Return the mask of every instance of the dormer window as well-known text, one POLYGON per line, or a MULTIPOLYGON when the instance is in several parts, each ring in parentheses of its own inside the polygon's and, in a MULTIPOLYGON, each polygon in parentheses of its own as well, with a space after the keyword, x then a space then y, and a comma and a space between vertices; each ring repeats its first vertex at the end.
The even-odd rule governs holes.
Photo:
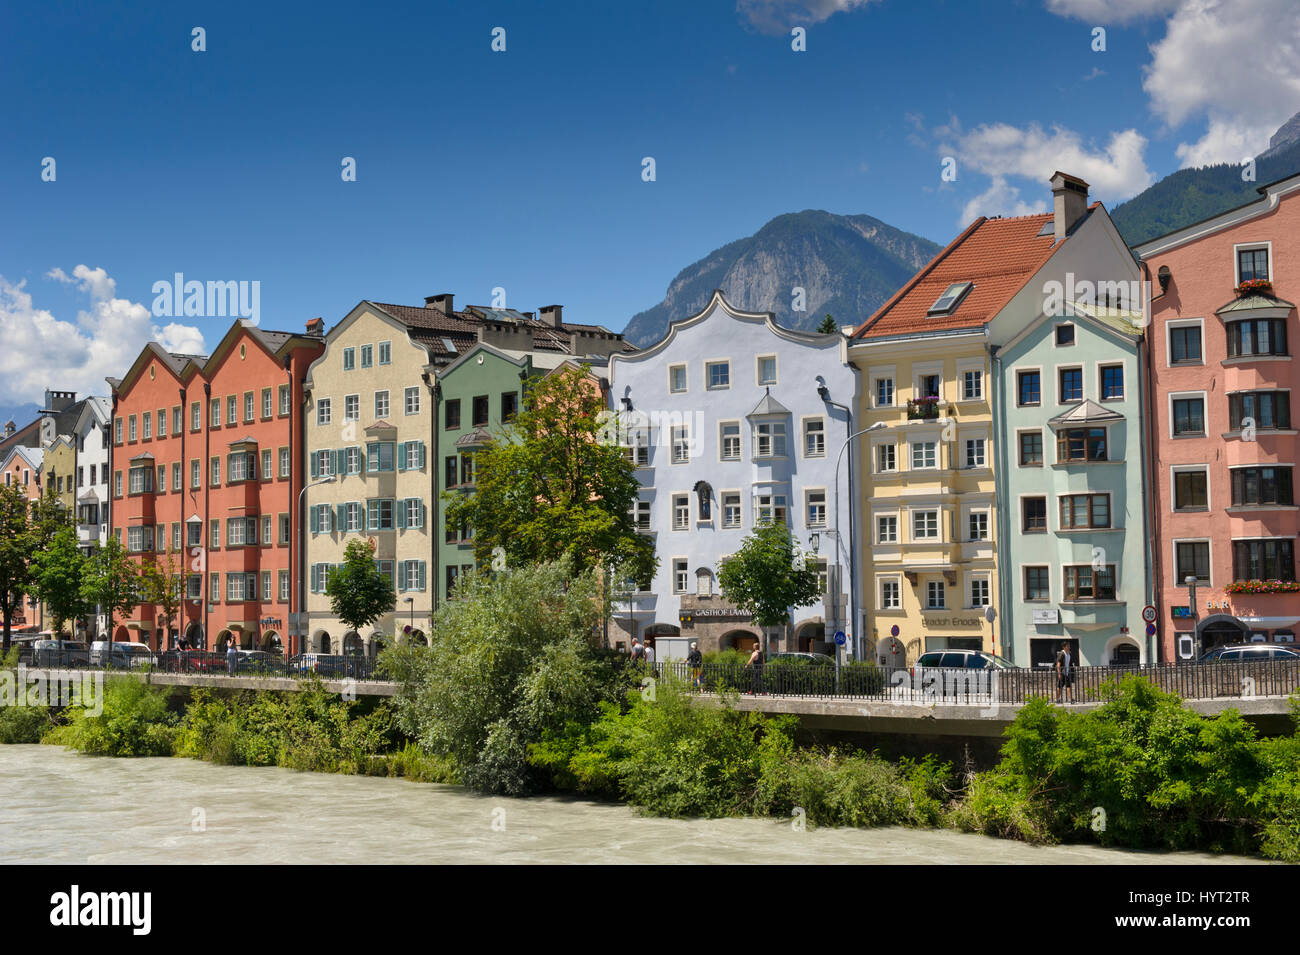
POLYGON ((955 311, 959 304, 973 287, 973 282, 952 283, 927 312, 927 316, 948 315, 955 311))

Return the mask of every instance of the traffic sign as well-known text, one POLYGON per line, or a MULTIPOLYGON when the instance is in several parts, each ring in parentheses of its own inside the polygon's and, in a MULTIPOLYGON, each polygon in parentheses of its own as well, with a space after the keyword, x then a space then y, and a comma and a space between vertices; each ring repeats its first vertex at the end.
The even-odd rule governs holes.
POLYGON ((842 631, 837 631, 834 635, 834 641, 839 646, 844 646, 847 641, 846 634, 842 631))
POLYGON ((1146 629, 1146 635, 1151 636, 1155 634, 1157 629, 1154 623, 1148 623, 1146 629))
POLYGON ((900 634, 900 627, 896 624, 891 627, 891 636, 896 637, 900 634))
POLYGON ((1143 609, 1141 613, 1142 618, 1146 623, 1151 624, 1155 623, 1158 615, 1155 607, 1151 605, 1147 605, 1143 609))

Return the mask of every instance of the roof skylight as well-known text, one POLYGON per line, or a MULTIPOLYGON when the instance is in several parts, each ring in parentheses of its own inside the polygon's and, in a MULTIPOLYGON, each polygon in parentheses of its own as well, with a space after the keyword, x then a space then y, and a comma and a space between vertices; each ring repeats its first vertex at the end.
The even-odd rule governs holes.
POLYGON ((928 309, 927 315, 951 314, 973 286, 972 282, 952 283, 934 304, 928 309))

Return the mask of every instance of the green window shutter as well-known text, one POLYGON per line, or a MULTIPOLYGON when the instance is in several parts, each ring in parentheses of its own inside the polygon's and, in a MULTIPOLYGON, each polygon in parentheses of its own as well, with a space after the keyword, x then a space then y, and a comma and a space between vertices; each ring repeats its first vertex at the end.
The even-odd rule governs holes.
POLYGON ((406 519, 407 509, 405 499, 397 499, 394 504, 394 509, 396 512, 396 520, 395 524, 398 529, 406 529, 406 519))
POLYGON ((424 470, 426 466, 426 446, 424 441, 419 442, 418 461, 420 470, 424 470))
POLYGON ((406 572, 407 561, 399 561, 397 564, 397 592, 405 592, 406 572))
POLYGON ((339 504, 337 507, 337 520, 336 529, 342 532, 346 530, 346 504, 339 504))
POLYGON ((318 470, 318 461, 316 453, 309 453, 310 465, 310 477, 314 479, 319 477, 318 470))
POLYGON ((402 471, 406 470, 405 463, 405 453, 407 445, 404 441, 397 444, 397 470, 402 471))
POLYGON ((315 534, 319 532, 318 521, 318 515, 317 508, 313 506, 309 511, 309 529, 312 534, 315 534))
POLYGON ((418 562, 418 568, 417 572, 418 576, 418 589, 423 592, 426 588, 426 562, 422 560, 418 562))

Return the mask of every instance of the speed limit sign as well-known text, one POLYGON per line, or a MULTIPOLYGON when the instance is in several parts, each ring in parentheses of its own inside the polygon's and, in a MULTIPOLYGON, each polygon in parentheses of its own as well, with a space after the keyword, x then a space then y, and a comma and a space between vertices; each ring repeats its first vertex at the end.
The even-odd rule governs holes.
POLYGON ((1149 624, 1155 623, 1158 615, 1155 606, 1149 605, 1144 607, 1141 613, 1142 619, 1149 624))

